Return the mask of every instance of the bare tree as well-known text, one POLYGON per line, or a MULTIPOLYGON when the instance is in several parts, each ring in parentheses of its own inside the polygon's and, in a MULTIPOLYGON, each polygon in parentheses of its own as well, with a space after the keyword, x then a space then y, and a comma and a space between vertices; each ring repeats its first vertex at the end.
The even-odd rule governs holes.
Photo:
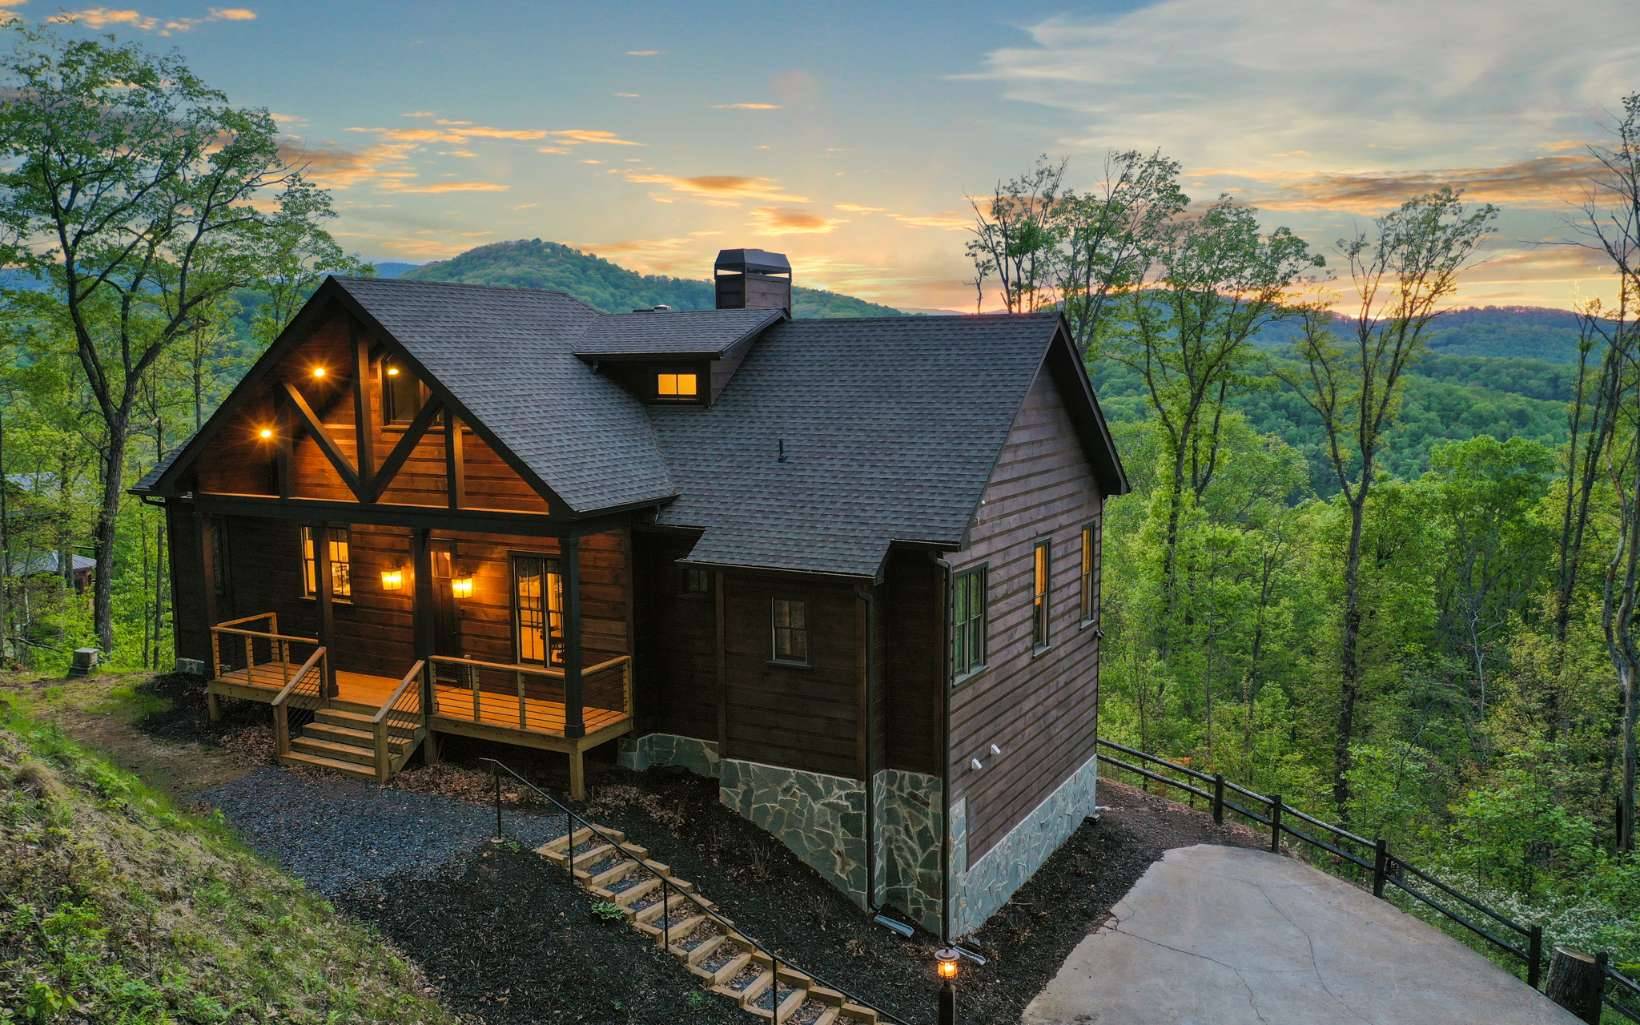
POLYGON ((1360 650, 1362 619, 1362 539, 1367 505, 1387 434, 1398 416, 1406 369, 1425 350, 1427 330, 1457 288, 1457 277, 1497 218, 1494 206, 1465 207, 1456 191, 1444 189, 1407 201, 1400 208, 1375 220, 1374 230, 1338 242, 1351 279, 1347 300, 1353 308, 1342 342, 1334 333, 1332 315, 1317 305, 1304 309, 1296 372, 1277 371, 1321 419, 1327 445, 1326 455, 1349 509, 1349 533, 1343 564, 1344 597, 1340 649, 1340 690, 1335 741, 1333 792, 1340 814, 1348 816, 1350 753, 1356 731, 1355 718, 1364 675, 1360 650))

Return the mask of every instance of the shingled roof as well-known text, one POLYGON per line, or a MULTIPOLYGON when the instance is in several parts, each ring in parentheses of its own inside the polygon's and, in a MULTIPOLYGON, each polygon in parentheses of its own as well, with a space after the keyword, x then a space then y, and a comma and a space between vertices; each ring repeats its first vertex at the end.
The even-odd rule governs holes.
MULTIPOLYGON (((1127 490, 1120 464, 1057 314, 790 320, 779 309, 607 314, 560 293, 395 279, 329 279, 309 307, 334 298, 399 343, 426 374, 575 514, 654 504, 659 524, 702 531, 687 560, 696 564, 872 577, 894 541, 959 546, 1023 398, 1054 352, 1087 391, 1078 423, 1106 494, 1127 490), (595 366, 618 356, 717 358, 745 347, 745 356, 732 380, 710 406, 646 405, 595 366)), ((135 490, 153 490, 178 457, 173 452, 135 490)))

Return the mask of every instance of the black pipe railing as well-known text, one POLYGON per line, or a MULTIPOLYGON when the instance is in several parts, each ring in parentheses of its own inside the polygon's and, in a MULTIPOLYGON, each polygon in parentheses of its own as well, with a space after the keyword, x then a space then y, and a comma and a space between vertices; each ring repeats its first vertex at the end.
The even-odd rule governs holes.
POLYGON ((695 893, 674 886, 671 879, 626 849, 624 845, 593 825, 557 799, 497 759, 482 756, 479 761, 492 765, 497 838, 503 836, 501 789, 501 775, 503 771, 566 816, 566 853, 567 869, 573 881, 578 830, 591 834, 659 881, 662 887, 661 908, 663 948, 670 951, 671 908, 673 896, 681 897, 693 905, 700 914, 743 943, 748 944, 769 961, 772 980, 771 1018, 778 1021, 780 1002, 780 974, 782 966, 795 973, 805 976, 819 986, 840 993, 847 1002, 873 1011, 880 1020, 895 1025, 910 1025, 906 1021, 783 957, 720 914, 695 893))
MULTIPOLYGON (((1101 763, 1208 800, 1215 822, 1222 824, 1227 811, 1270 830, 1270 849, 1279 852, 1284 834, 1370 874, 1372 893, 1382 899, 1391 883, 1411 898, 1462 927, 1499 950, 1524 962, 1529 986, 1539 988, 1545 963, 1541 925, 1523 926, 1393 855, 1385 840, 1367 838, 1285 804, 1280 795, 1263 795, 1225 779, 1221 773, 1209 774, 1115 742, 1099 739, 1096 746, 1118 753, 1133 761, 1100 753, 1101 763), (1426 891, 1427 887, 1485 917, 1482 921, 1456 910, 1426 891), (1329 835, 1330 840, 1292 826, 1294 820, 1329 835), (1226 798, 1226 790, 1240 796, 1250 803, 1238 803, 1226 798), (1184 781, 1167 773, 1183 774, 1184 781), (1512 932, 1519 940, 1504 938, 1512 932), (1497 934, 1500 925, 1505 935, 1497 934)), ((1633 980, 1622 979, 1632 988, 1633 980)), ((1358 880, 1366 877, 1353 872, 1358 880)))
POLYGON ((1640 1023, 1640 981, 1629 977, 1610 965, 1609 960, 1604 966, 1604 974, 1606 985, 1603 989, 1602 1000, 1606 1008, 1630 1021, 1640 1023))

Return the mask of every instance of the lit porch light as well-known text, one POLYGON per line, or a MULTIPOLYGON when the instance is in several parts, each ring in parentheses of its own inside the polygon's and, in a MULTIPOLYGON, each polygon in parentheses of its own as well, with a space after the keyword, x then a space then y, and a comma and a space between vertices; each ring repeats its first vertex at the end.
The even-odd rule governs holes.
POLYGON ((399 569, 382 570, 381 576, 382 590, 392 592, 402 591, 403 587, 403 571, 399 569))
POLYGON ((471 598, 473 593, 474 583, 472 575, 465 575, 452 578, 451 585, 453 598, 461 599, 471 598))
POLYGON ((386 373, 388 377, 397 377, 400 373, 400 368, 395 365, 389 365, 387 368, 386 373))
POLYGON ((273 439, 274 435, 274 430, 270 427, 264 426, 259 429, 257 433, 258 438, 265 441, 273 439))
POLYGON ((316 379, 324 379, 328 372, 326 367, 322 365, 317 365, 311 368, 311 376, 316 379))

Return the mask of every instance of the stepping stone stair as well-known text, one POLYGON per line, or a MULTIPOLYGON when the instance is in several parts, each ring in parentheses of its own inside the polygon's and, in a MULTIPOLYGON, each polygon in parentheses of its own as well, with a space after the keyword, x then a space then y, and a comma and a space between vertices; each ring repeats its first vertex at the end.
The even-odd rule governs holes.
POLYGON ((671 944, 666 948, 713 992, 733 1000, 749 1014, 777 1025, 877 1025, 879 1018, 873 1009, 855 1004, 842 993, 823 987, 807 975, 781 964, 778 977, 779 1007, 774 1006, 776 977, 771 960, 732 927, 702 913, 702 905, 717 913, 716 906, 697 892, 691 883, 672 876, 669 866, 649 858, 647 849, 628 841, 619 830, 581 828, 537 848, 537 854, 566 869, 574 852, 574 880, 584 891, 597 898, 620 906, 632 928, 660 946, 669 933, 671 944), (669 930, 663 918, 663 884, 657 873, 669 884, 669 930))
MULTIPOLYGON (((313 720, 291 736, 290 752, 279 757, 282 763, 319 767, 363 779, 376 780, 375 757, 372 719, 377 710, 369 706, 337 701, 329 707, 315 709, 313 720)), ((388 724, 390 775, 407 762, 418 743, 415 729, 388 724)))

